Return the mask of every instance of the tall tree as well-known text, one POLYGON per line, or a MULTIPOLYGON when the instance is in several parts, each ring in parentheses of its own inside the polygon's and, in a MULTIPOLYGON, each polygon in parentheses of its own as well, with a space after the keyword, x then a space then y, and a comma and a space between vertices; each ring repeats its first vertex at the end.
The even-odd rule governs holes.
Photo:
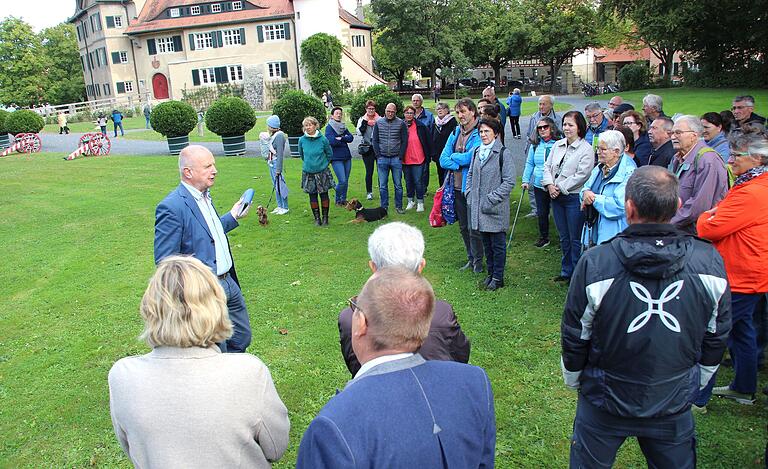
POLYGON ((45 75, 47 84, 44 97, 46 102, 60 104, 81 101, 85 96, 85 87, 79 53, 73 24, 62 23, 57 26, 45 29, 41 33, 42 51, 45 57, 45 75))
POLYGON ((45 60, 41 51, 42 47, 39 36, 35 34, 30 25, 21 19, 10 16, 0 22, 0 78, 0 103, 7 104, 14 103, 21 106, 29 106, 41 103, 43 99, 45 82, 44 78, 45 60))
POLYGON ((316 33, 302 42, 301 47, 301 61, 306 73, 307 79, 314 93, 319 96, 326 91, 331 91, 332 95, 337 98, 341 96, 342 48, 341 42, 334 36, 324 33, 316 33))
POLYGON ((512 59, 525 57, 528 52, 528 41, 530 33, 526 23, 525 14, 521 11, 519 0, 477 0, 471 3, 477 13, 477 23, 474 29, 473 40, 468 42, 464 48, 474 66, 490 65, 497 80, 501 79, 501 71, 512 59))

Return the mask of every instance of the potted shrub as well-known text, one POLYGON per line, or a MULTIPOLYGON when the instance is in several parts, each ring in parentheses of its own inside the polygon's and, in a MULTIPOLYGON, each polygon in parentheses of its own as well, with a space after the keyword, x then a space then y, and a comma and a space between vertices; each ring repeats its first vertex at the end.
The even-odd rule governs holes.
POLYGON ((325 107, 320 99, 309 95, 299 90, 287 91, 275 104, 272 113, 280 117, 281 124, 281 128, 288 136, 292 156, 298 157, 298 140, 303 134, 302 122, 305 117, 312 116, 318 120, 321 128, 327 121, 327 112, 325 107))
POLYGON ((375 85, 366 89, 365 91, 354 98, 351 104, 350 116, 353 126, 361 116, 365 114, 365 104, 368 100, 372 100, 376 102, 376 108, 377 112, 380 116, 384 116, 384 111, 387 104, 391 102, 395 104, 397 109, 397 115, 401 116, 404 108, 402 98, 397 94, 389 89, 384 85, 375 85))
POLYGON ((217 135, 221 136, 224 150, 226 156, 243 155, 245 151, 245 134, 254 127, 256 120, 255 112, 247 101, 238 97, 231 96, 217 99, 206 112, 205 119, 207 128, 217 135))
POLYGON ((0 110, 0 150, 3 150, 9 147, 10 143, 9 142, 9 137, 8 132, 6 129, 5 123, 7 118, 10 114, 7 110, 0 110))
POLYGON ((177 101, 167 101, 158 105, 154 108, 150 118, 151 128, 167 138, 170 155, 178 155, 182 149, 189 145, 189 134, 195 127, 197 123, 197 114, 193 107, 185 102, 177 101))

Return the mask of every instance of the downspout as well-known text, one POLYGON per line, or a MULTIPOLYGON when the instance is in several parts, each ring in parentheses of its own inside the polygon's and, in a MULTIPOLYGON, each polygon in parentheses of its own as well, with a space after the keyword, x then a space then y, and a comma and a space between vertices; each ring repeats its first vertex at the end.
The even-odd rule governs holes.
POLYGON ((295 24, 295 19, 292 17, 291 22, 293 29, 294 45, 296 61, 297 71, 297 81, 298 89, 300 90, 302 89, 301 78, 301 74, 299 57, 298 42, 298 35, 297 30, 295 24))

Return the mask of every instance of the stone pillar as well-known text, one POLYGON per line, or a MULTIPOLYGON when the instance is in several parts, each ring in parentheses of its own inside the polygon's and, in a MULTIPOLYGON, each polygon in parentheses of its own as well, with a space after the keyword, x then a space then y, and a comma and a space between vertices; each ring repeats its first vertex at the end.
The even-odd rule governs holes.
POLYGON ((573 67, 569 64, 565 64, 559 69, 559 74, 562 78, 561 87, 562 87, 561 92, 568 94, 573 94, 575 89, 573 67))

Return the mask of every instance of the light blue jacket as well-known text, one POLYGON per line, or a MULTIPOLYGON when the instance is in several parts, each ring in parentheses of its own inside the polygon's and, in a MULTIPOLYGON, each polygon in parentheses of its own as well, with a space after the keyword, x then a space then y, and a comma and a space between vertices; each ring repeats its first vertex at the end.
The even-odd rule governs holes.
POLYGON ((707 145, 715 150, 726 163, 728 162, 730 155, 729 143, 723 132, 720 132, 716 137, 709 141, 704 141, 707 145))
POLYGON ((460 124, 454 130, 449 137, 440 156, 440 164, 442 168, 455 171, 462 170, 462 180, 461 191, 466 193, 466 185, 467 173, 471 163, 475 148, 480 147, 481 141, 477 127, 473 129, 467 139, 464 152, 454 152, 454 149, 458 135, 461 130, 460 124))
POLYGON ((552 148, 557 140, 553 139, 547 142, 542 140, 537 146, 530 146, 521 183, 526 183, 531 184, 539 189, 543 189, 542 179, 543 175, 544 164, 550 153, 552 148))
MULTIPOLYGON (((590 234, 594 244, 599 244, 612 238, 627 227, 625 208, 625 190, 629 177, 637 167, 635 162, 625 154, 621 158, 616 174, 611 179, 603 184, 599 192, 595 192, 595 199, 593 205, 599 214, 597 224, 590 230, 585 223, 582 235, 582 245, 588 245, 590 234)), ((581 190, 579 195, 582 202, 584 192, 591 189, 595 184, 598 173, 603 170, 599 164, 592 171, 590 177, 581 190)))

